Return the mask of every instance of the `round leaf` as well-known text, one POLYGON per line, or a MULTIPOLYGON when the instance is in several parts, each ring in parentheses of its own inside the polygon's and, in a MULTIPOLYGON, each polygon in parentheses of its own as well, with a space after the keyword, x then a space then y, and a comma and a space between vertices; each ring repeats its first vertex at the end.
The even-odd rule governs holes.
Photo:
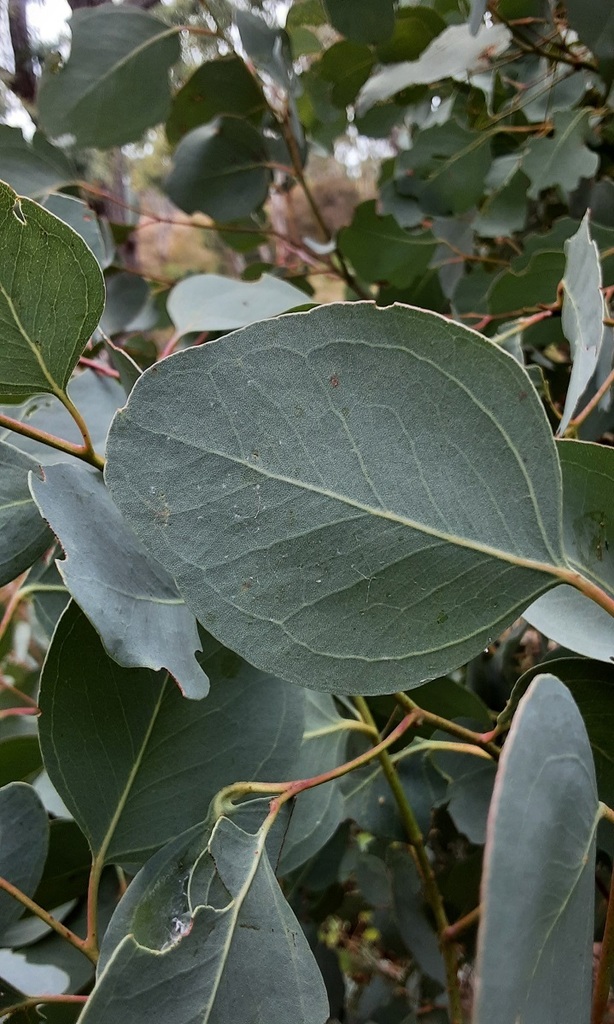
POLYGON ((401 306, 382 309, 354 302, 266 321, 212 344, 180 353, 141 376, 125 409, 118 412, 109 434, 107 479, 115 500, 146 545, 175 578, 180 592, 204 626, 260 667, 307 686, 336 692, 385 693, 442 675, 472 657, 517 616, 530 597, 546 590, 563 559, 560 537, 561 473, 551 435, 540 402, 518 362, 475 333, 436 315, 401 306), (162 494, 169 510, 163 521, 155 513, 162 494))

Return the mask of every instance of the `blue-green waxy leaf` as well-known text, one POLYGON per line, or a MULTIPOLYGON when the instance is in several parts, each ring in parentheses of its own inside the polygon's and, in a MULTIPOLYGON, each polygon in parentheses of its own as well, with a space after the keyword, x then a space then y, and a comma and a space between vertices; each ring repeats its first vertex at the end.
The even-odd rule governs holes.
POLYGON ((213 686, 206 700, 196 703, 184 700, 164 674, 142 669, 122 669, 106 654, 95 631, 80 610, 71 603, 57 626, 43 671, 40 698, 40 737, 45 765, 55 787, 87 837, 93 851, 108 862, 141 863, 167 841, 206 817, 210 800, 219 789, 234 782, 254 778, 270 781, 287 778, 296 758, 303 732, 304 699, 301 690, 258 672, 211 641, 203 664, 213 686))
POLYGON ((542 190, 556 186, 568 192, 576 188, 583 177, 591 178, 599 166, 599 156, 587 148, 585 142, 589 127, 590 108, 556 112, 553 117, 554 137, 532 139, 527 146, 527 152, 523 160, 522 169, 531 180, 531 187, 528 193, 529 197, 536 199, 542 190))
POLYGON ((35 133, 31 143, 27 142, 20 129, 0 124, 0 179, 6 182, 20 194, 35 198, 43 196, 76 178, 76 171, 62 150, 50 144, 40 132, 35 133))
POLYGON ((482 891, 482 910, 478 941, 474 1014, 475 1024, 571 1024, 589 1020, 592 980, 592 960, 595 836, 599 816, 594 767, 589 742, 580 713, 566 687, 552 675, 538 675, 519 704, 500 762, 488 824, 482 891))
POLYGON ((249 215, 264 203, 272 178, 271 172, 265 165, 268 159, 265 140, 261 133, 247 121, 236 117, 222 116, 201 127, 196 128, 183 137, 174 154, 173 168, 166 182, 166 190, 173 202, 189 214, 200 210, 220 222, 229 222, 249 215))
POLYGON ((0 586, 5 585, 31 566, 34 562, 51 544, 51 534, 38 512, 32 500, 28 486, 28 476, 29 472, 40 473, 40 468, 33 459, 4 442, 0 442, 0 586))
MULTIPOLYGON (((47 853, 49 829, 47 814, 39 798, 31 786, 16 781, 0 789, 0 875, 31 898, 41 879, 47 853)), ((23 912, 23 906, 7 893, 0 893, 0 933, 18 920, 23 912)))
MULTIPOLYGON (((344 817, 344 802, 340 782, 336 780, 304 792, 296 798, 290 823, 285 836, 280 859, 280 874, 285 875, 297 868, 320 850, 330 838, 344 817)), ((297 778, 309 778, 336 767, 345 761, 349 730, 345 719, 339 715, 333 700, 328 694, 305 693, 305 731, 297 762, 293 767, 293 776, 297 778)))
POLYGON ((104 300, 104 285, 101 270, 94 256, 81 237, 66 224, 31 200, 18 197, 12 189, 0 182, 0 232, 2 239, 0 260, 0 394, 21 398, 40 392, 56 394, 65 389, 78 358, 99 321, 104 300))
POLYGON ((168 669, 185 696, 199 700, 208 693, 208 679, 196 657, 200 642, 195 619, 179 595, 172 579, 162 567, 155 562, 119 512, 99 475, 81 466, 63 463, 45 468, 43 479, 31 477, 31 491, 41 514, 51 527, 64 549, 65 559, 56 563, 66 587, 93 624, 110 656, 123 667, 168 669))
POLYGON ((39 114, 46 132, 51 136, 72 135, 79 147, 92 146, 105 149, 139 139, 146 129, 164 120, 170 108, 170 91, 167 71, 179 59, 180 49, 177 31, 151 15, 134 7, 108 3, 95 8, 74 11, 71 19, 72 41, 70 56, 64 67, 45 70, 38 95, 39 114))
POLYGON ((287 282, 265 273, 257 282, 238 281, 218 274, 199 274, 182 279, 171 291, 167 301, 168 311, 177 332, 181 335, 198 331, 228 331, 277 315, 305 304, 309 300, 304 292, 287 282))
MULTIPOLYGON (((557 445, 563 476, 563 510, 564 546, 569 564, 610 594, 614 596, 614 521, 612 513, 614 506, 614 453, 610 448, 586 442, 562 440, 557 445)), ((534 627, 566 648, 594 659, 611 663, 614 656, 614 619, 602 608, 573 588, 563 585, 537 599, 523 614, 534 627)))
POLYGON ((516 617, 531 597, 547 589, 563 560, 560 537, 560 470, 551 434, 537 396, 518 363, 477 334, 436 315, 402 306, 379 309, 367 303, 337 304, 267 321, 208 345, 177 354, 140 377, 126 408, 118 413, 109 434, 107 480, 117 504, 143 541, 176 580, 180 592, 204 626, 260 667, 306 686, 336 692, 381 693, 411 686, 443 674, 467 660, 516 617), (169 514, 158 515, 162 500, 169 514))
MULTIPOLYGON (((324 1024, 330 1014, 324 984, 305 935, 278 887, 266 848, 267 824, 251 835, 228 818, 223 817, 204 831, 200 856, 196 857, 196 836, 176 867, 174 906, 171 898, 173 861, 163 849, 157 859, 161 876, 157 878, 148 864, 137 878, 127 893, 128 913, 121 903, 116 914, 132 926, 108 959, 106 953, 96 986, 81 1017, 82 1024, 115 1024, 120 1020, 130 1020, 131 1024, 150 1024, 155 1020, 172 1020, 178 1024, 231 1024, 257 1024, 273 1020, 278 1024, 324 1024)), ((181 839, 173 846, 180 851, 181 839)))
POLYGON ((602 277, 598 247, 591 237, 587 211, 578 230, 565 244, 566 264, 562 284, 563 293, 562 324, 563 332, 570 344, 573 363, 563 414, 558 430, 558 434, 563 434, 575 412, 579 402, 596 370, 604 337, 605 301, 601 291, 602 277))
POLYGON ((408 86, 433 83, 446 78, 457 78, 464 80, 468 74, 487 70, 491 58, 506 50, 511 40, 511 34, 504 25, 499 24, 492 27, 480 29, 477 34, 472 33, 468 25, 452 25, 445 29, 424 49, 417 60, 393 64, 383 68, 370 78, 359 94, 358 103, 359 112, 363 112, 378 102, 388 99, 408 86))

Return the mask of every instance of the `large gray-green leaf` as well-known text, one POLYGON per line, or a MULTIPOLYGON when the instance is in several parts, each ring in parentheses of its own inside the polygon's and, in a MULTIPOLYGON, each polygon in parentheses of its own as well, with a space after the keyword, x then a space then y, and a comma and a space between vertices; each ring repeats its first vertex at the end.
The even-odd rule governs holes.
POLYGON ((149 548, 173 576, 182 595, 206 628, 261 667, 307 686, 336 692, 383 693, 420 684, 466 662, 512 621, 533 596, 547 589, 563 560, 560 537, 560 471, 550 431, 537 396, 518 363, 477 334, 436 315, 401 306, 378 309, 367 303, 336 304, 267 321, 208 345, 182 352, 143 374, 124 409, 117 414, 109 435, 107 479, 117 504, 149 548))
POLYGON ((94 256, 83 240, 73 229, 31 200, 18 197, 12 189, 0 182, 0 233, 3 239, 0 254, 0 393, 16 397, 25 397, 39 392, 56 393, 65 388, 78 358, 99 321, 104 301, 104 285, 101 270, 94 256))
POLYGON ((32 500, 28 486, 28 472, 40 473, 40 468, 34 460, 6 443, 0 441, 0 587, 5 585, 31 566, 36 559, 51 545, 52 538, 47 526, 41 518, 32 500))
POLYGON ((247 216, 264 203, 272 178, 271 172, 265 165, 268 160, 265 141, 261 133, 247 121, 235 117, 223 116, 188 133, 178 145, 174 155, 174 165, 166 183, 166 191, 175 204, 188 213, 201 211, 221 222, 229 222, 247 216))
MULTIPOLYGON (((0 788, 0 875, 30 897, 34 894, 42 875, 47 853, 49 830, 47 814, 39 798, 31 786, 20 782, 15 782, 0 788)), ((3 891, 0 895, 0 933, 19 919, 23 911, 23 906, 7 893, 3 891)))
POLYGON ((378 102, 385 100, 411 85, 428 84, 447 78, 464 78, 469 74, 474 74, 488 69, 490 59, 506 50, 511 40, 511 32, 502 24, 480 28, 474 35, 467 24, 449 26, 428 45, 417 60, 389 65, 372 76, 361 91, 358 100, 358 110, 363 112, 378 102))
POLYGON ((167 308, 176 330, 180 335, 208 330, 217 331, 229 331, 285 312, 304 305, 309 301, 305 292, 278 278, 265 274, 256 282, 239 281, 216 274, 198 274, 185 278, 171 289, 167 302, 167 308))
POLYGON ((30 144, 26 141, 20 129, 0 124, 0 179, 6 182, 21 195, 26 195, 34 198, 48 193, 75 179, 76 171, 61 149, 50 144, 41 133, 36 132, 30 144))
POLYGON ((531 187, 528 192, 530 198, 537 199, 541 191, 549 187, 558 186, 566 192, 575 189, 582 178, 591 178, 599 166, 599 157, 584 144, 589 128, 590 108, 555 113, 553 118, 554 126, 554 137, 532 139, 528 145, 526 155, 523 160, 522 169, 531 180, 531 187))
POLYGON ((164 120, 170 109, 169 67, 179 59, 180 49, 176 27, 169 28, 164 22, 133 6, 119 6, 110 3, 94 8, 74 11, 71 19, 72 41, 70 56, 64 67, 45 70, 38 95, 38 109, 45 131, 52 136, 73 135, 78 146, 112 147, 139 139, 146 129, 164 120))
POLYGON ((107 656, 93 627, 73 603, 58 624, 43 671, 40 700, 41 709, 40 736, 45 764, 53 783, 87 837, 94 852, 110 862, 142 862, 166 841, 206 817, 210 799, 222 786, 246 779, 277 780, 287 777, 296 758, 303 733, 304 698, 300 690, 258 672, 212 641, 204 664, 213 686, 207 700, 197 703, 185 701, 167 677, 147 670, 121 668, 107 656))
MULTIPOLYGON (((114 1024, 121 1019, 140 1024, 172 1019, 175 1024, 257 1024, 273 1020, 278 1024, 324 1024, 329 1013, 323 981, 301 927, 279 889, 266 850, 267 828, 263 827, 253 836, 227 818, 221 818, 203 839, 202 853, 186 879, 185 864, 176 866, 176 907, 188 905, 188 912, 179 915, 169 902, 169 862, 164 850, 159 856, 162 886, 155 877, 145 888, 138 877, 134 884, 143 902, 134 909, 133 932, 126 935, 105 965, 80 1020, 85 1024, 114 1024)), ((126 898, 131 905, 135 898, 129 890, 126 898)), ((149 864, 142 873, 152 873, 149 864)))
POLYGON ((482 913, 479 932, 474 1024, 570 1024, 588 1020, 592 982, 592 959, 595 835, 599 816, 595 775, 589 742, 582 719, 569 691, 554 676, 546 675, 536 677, 519 705, 500 762, 489 820, 482 887, 482 913))
POLYGON ((194 654, 201 651, 195 619, 182 600, 171 577, 151 557, 119 512, 99 475, 80 465, 61 464, 46 467, 43 478, 31 477, 31 491, 41 514, 51 527, 64 549, 65 559, 56 564, 69 591, 96 629, 109 655, 123 667, 168 669, 186 697, 200 699, 208 693, 208 680, 194 654))
MULTIPOLYGON (((563 474, 563 508, 564 546, 569 563, 607 592, 614 595, 614 521, 612 515, 614 504, 614 453, 610 448, 586 442, 564 440, 556 443, 563 474)), ((610 663, 614 655, 614 620, 606 611, 579 592, 565 585, 557 588, 539 598, 522 614, 534 627, 566 648, 589 657, 610 663)))
MULTIPOLYGON (((294 870, 318 852, 331 837, 344 816, 344 801, 339 781, 335 780, 305 792, 297 797, 282 849, 279 872, 284 875, 294 870)), ((293 774, 297 779, 309 778, 336 767, 344 762, 349 732, 345 719, 339 715, 332 698, 327 694, 305 693, 305 730, 297 763, 293 767, 293 774)))
POLYGON ((566 263, 564 276, 561 283, 563 290, 562 325, 563 332, 570 345, 573 365, 562 418, 558 430, 558 434, 563 434, 576 410, 579 402, 596 370, 604 335, 605 300, 601 292, 602 278, 598 247, 591 237, 587 211, 578 230, 565 244, 566 263))

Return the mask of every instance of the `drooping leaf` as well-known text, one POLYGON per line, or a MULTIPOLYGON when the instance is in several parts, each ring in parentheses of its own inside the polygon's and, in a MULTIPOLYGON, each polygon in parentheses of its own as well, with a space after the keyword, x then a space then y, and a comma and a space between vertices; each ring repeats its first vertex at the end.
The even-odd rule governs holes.
MULTIPOLYGON (((288 874, 316 854, 331 837, 344 817, 344 800, 339 782, 335 780, 300 794, 296 800, 289 826, 284 839, 279 868, 282 875, 288 874)), ((295 778, 309 778, 336 767, 345 761, 349 731, 344 726, 344 719, 338 713, 330 695, 306 692, 305 697, 305 730, 297 763, 292 767, 295 778)))
POLYGON ((436 242, 430 230, 414 236, 400 227, 393 216, 378 216, 375 201, 367 201, 357 207, 351 224, 339 233, 339 249, 351 262, 355 270, 362 279, 369 282, 388 282, 402 289, 426 271, 436 249, 436 242))
MULTIPOLYGON (((34 893, 42 875, 47 853, 49 828, 47 814, 39 798, 30 785, 15 781, 0 789, 0 875, 31 898, 34 893)), ((23 905, 3 891, 0 895, 0 933, 18 920, 23 912, 23 905)))
POLYGON ((362 89, 358 99, 359 112, 363 112, 378 102, 388 99, 409 86, 420 84, 429 84, 447 78, 465 79, 468 74, 474 74, 488 69, 490 59, 505 51, 510 44, 511 35, 508 29, 502 24, 482 28, 474 35, 467 24, 449 26, 428 45, 417 60, 388 66, 373 75, 362 89))
POLYGON ((167 302, 168 312, 177 332, 181 335, 208 330, 217 331, 230 331, 307 304, 308 298, 303 291, 278 278, 265 274, 256 282, 239 281, 216 274, 197 274, 183 279, 171 290, 167 302))
POLYGON ((562 326, 563 332, 570 344, 573 363, 563 414, 558 430, 558 434, 563 434, 575 412, 579 402, 596 370, 604 337, 605 302, 601 290, 602 278, 598 247, 591 237, 587 211, 576 234, 565 243, 566 266, 564 276, 561 283, 563 291, 562 326))
POLYGON ((208 680, 196 657, 200 644, 196 623, 165 570, 154 561, 122 517, 100 477, 82 466, 63 463, 45 468, 43 479, 32 477, 31 490, 41 514, 54 531, 64 550, 65 559, 56 563, 66 587, 93 624, 110 656, 122 666, 168 670, 186 697, 201 699, 208 693, 208 680))
POLYGON ((101 270, 95 258, 81 237, 71 228, 31 200, 18 197, 12 189, 0 182, 0 231, 2 238, 0 257, 0 393, 16 397, 25 397, 39 392, 52 393, 65 389, 77 360, 100 318, 104 297, 104 286, 101 270))
POLYGON ((33 563, 51 544, 51 534, 38 512, 32 500, 28 486, 28 472, 40 473, 40 468, 34 460, 6 443, 0 441, 0 587, 4 585, 29 568, 33 563))
MULTIPOLYGON (((563 478, 563 511, 564 545, 569 563, 607 592, 614 595, 614 522, 611 514, 614 503, 614 453, 607 447, 585 442, 565 440, 557 443, 563 478)), ((614 620, 606 611, 577 591, 565 585, 542 596, 522 614, 538 630, 568 649, 592 658, 610 663, 614 654, 614 620)))
POLYGON ((399 9, 396 13, 394 29, 391 37, 377 46, 377 56, 383 64, 398 63, 416 60, 429 44, 435 38, 446 28, 446 22, 435 10, 421 5, 420 7, 407 7, 399 9))
POLYGON ((234 19, 244 48, 251 62, 259 72, 263 72, 284 89, 291 89, 294 77, 290 44, 287 35, 282 29, 270 26, 260 15, 251 11, 234 8, 234 19))
POLYGON ((332 26, 340 33, 351 39, 361 43, 379 43, 389 38, 392 34, 395 22, 393 0, 380 0, 376 5, 369 0, 324 0, 332 26))
POLYGON ((234 655, 212 643, 204 665, 213 685, 205 702, 186 702, 166 676, 146 670, 120 668, 105 652, 96 633, 80 610, 72 603, 59 622, 42 674, 40 736, 45 765, 55 786, 88 839, 92 850, 109 862, 140 863, 169 839, 206 817, 210 800, 222 786, 257 776, 259 780, 276 780, 285 778, 296 758, 303 731, 303 696, 301 691, 252 669, 234 655))
POLYGON ((519 161, 516 155, 496 158, 484 183, 492 190, 485 200, 473 225, 477 233, 486 237, 494 237, 510 235, 524 228, 527 216, 527 191, 530 179, 518 168, 519 161))
POLYGON ((592 981, 592 961, 595 835, 598 819, 598 801, 591 750, 582 719, 569 691, 554 676, 540 675, 531 684, 519 706, 503 750, 489 819, 482 889, 482 910, 478 939, 474 1016, 475 1024, 574 1024, 589 1018, 592 981))
POLYGON ((123 349, 116 345, 108 339, 105 343, 105 347, 108 353, 110 361, 113 367, 119 374, 119 380, 126 394, 129 395, 134 385, 140 376, 142 371, 132 357, 123 349))
MULTIPOLYGON (((155 876, 147 888, 135 880, 136 891, 142 898, 134 913, 134 930, 121 941, 104 967, 80 1020, 85 1024, 109 1024, 128 1019, 134 1024, 148 1024, 154 1019, 171 1014, 175 1023, 238 1021, 248 1024, 274 1020, 279 1024, 324 1024, 329 1014, 324 984, 301 927, 279 889, 266 850, 267 829, 263 827, 253 836, 227 818, 221 818, 203 838, 203 851, 187 878, 187 896, 180 891, 187 865, 177 866, 175 904, 188 907, 181 917, 169 902, 169 863, 164 863, 163 885, 157 887, 155 876), (165 923, 165 940, 159 936, 165 923)), ((166 851, 161 851, 159 862, 166 860, 166 851)), ((130 889, 126 899, 135 904, 130 889)), ((149 864, 143 871, 153 874, 149 864)))
POLYGON ((529 143, 522 164, 523 171, 531 180, 531 187, 528 193, 529 197, 535 199, 539 197, 540 192, 549 187, 558 186, 567 192, 576 188, 582 178, 591 178, 599 166, 599 156, 585 145, 588 129, 590 110, 586 108, 575 110, 559 112, 553 115, 554 129, 554 137, 532 139, 529 143))
POLYGON ((34 896, 35 901, 40 905, 50 910, 83 895, 87 890, 87 883, 91 866, 91 855, 87 841, 74 821, 57 819, 51 821, 49 831, 49 847, 44 869, 34 896))
POLYGON ((194 128, 207 123, 222 114, 239 116, 255 122, 261 119, 266 107, 262 91, 259 87, 241 59, 233 56, 203 63, 191 76, 173 98, 171 111, 166 124, 166 134, 171 145, 177 144, 181 138, 194 128))
POLYGON ((235 117, 221 116, 208 124, 195 129, 182 138, 174 154, 174 165, 166 184, 166 190, 173 202, 188 213, 201 211, 222 222, 229 222, 249 215, 264 203, 272 179, 271 172, 266 166, 267 152, 264 137, 249 122, 235 117))
POLYGON ((148 13, 132 6, 119 6, 109 3, 95 8, 76 10, 71 17, 72 44, 68 62, 59 69, 47 69, 43 75, 38 95, 39 114, 46 132, 51 136, 73 135, 79 147, 93 146, 99 148, 118 146, 139 139, 147 128, 165 120, 170 106, 168 70, 180 57, 177 29, 169 27, 148 13))
POLYGON ((41 770, 41 755, 38 741, 35 734, 28 735, 13 735, 0 739, 0 786, 5 786, 9 783, 30 780, 41 770))
POLYGON ((50 144, 40 132, 35 133, 31 143, 27 142, 20 129, 0 124, 0 179, 6 182, 20 194, 36 198, 46 194, 75 179, 76 171, 61 149, 50 144))
MULTIPOLYGON (((111 275, 107 280, 105 307, 101 319, 100 328, 109 336, 134 329, 133 324, 145 311, 150 296, 150 292, 146 281, 142 278, 133 274, 119 273, 111 275)), ((153 327, 155 322, 147 326, 153 327)))
POLYGON ((560 471, 550 431, 536 394, 516 361, 476 334, 433 314, 406 307, 377 308, 354 302, 278 318, 176 356, 143 375, 113 425, 108 444, 107 478, 114 498, 143 541, 170 572, 201 623, 260 666, 306 686, 338 692, 382 693, 420 684, 465 662, 511 622, 531 596, 547 589, 563 559, 559 541, 560 471), (151 486, 166 495, 170 512, 162 524, 150 504, 151 486), (445 392, 445 417, 439 413, 445 392))

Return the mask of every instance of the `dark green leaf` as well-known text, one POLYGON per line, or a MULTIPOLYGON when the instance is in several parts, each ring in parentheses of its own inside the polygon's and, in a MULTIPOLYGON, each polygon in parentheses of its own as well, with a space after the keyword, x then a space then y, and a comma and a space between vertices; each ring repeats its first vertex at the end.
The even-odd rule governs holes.
POLYGON ((393 0, 378 0, 377 4, 369 0, 324 0, 332 26, 343 35, 360 43, 379 43, 389 38, 392 34, 395 22, 393 0))
POLYGON ((491 166, 491 157, 488 137, 483 133, 471 131, 452 120, 445 124, 426 129, 418 135, 414 146, 399 157, 395 185, 401 195, 416 198, 424 212, 444 217, 465 212, 474 206, 482 197, 484 190, 484 180, 491 166))
POLYGON ((611 662, 607 665, 582 658, 562 658, 558 657, 531 669, 518 680, 505 709, 498 719, 503 725, 510 719, 523 695, 534 678, 546 669, 552 671, 569 689, 578 707, 586 728, 593 755, 599 795, 600 799, 611 806, 614 802, 614 751, 611 740, 614 723, 614 667, 611 662))
POLYGON ((29 779, 40 770, 42 762, 39 744, 36 735, 13 735, 0 740, 0 786, 5 786, 9 783, 29 779))
POLYGON ((260 120, 267 107, 261 90, 241 59, 234 56, 207 62, 198 67, 182 88, 178 91, 173 100, 170 114, 166 124, 166 134, 171 145, 176 145, 183 136, 193 129, 210 121, 222 114, 234 115, 255 121, 260 120))
POLYGON ((279 314, 306 304, 308 299, 304 292, 285 281, 264 273, 258 281, 247 283, 216 274, 199 274, 187 277, 173 287, 167 301, 169 315, 179 335, 208 330, 217 331, 229 331, 279 314))
POLYGON ((0 441, 0 587, 5 585, 31 566, 34 561, 51 545, 51 535, 32 500, 28 486, 28 475, 30 471, 40 475, 41 469, 34 460, 6 443, 0 441))
POLYGON ((364 44, 342 41, 335 44, 324 53, 320 61, 319 70, 323 78, 333 84, 331 96, 333 103, 342 108, 353 102, 360 88, 367 79, 374 63, 374 57, 370 48, 364 44))
POLYGON ((135 329, 133 325, 144 311, 150 297, 150 292, 147 284, 143 278, 127 273, 117 273, 107 278, 106 302, 100 325, 101 329, 109 336, 135 329))
POLYGON ((399 931, 405 945, 421 968, 431 977, 443 985, 445 981, 443 962, 435 933, 426 918, 422 884, 412 855, 406 850, 399 848, 392 848, 386 856, 391 878, 394 914, 399 931))
POLYGON ((264 203, 272 178, 270 170, 265 166, 267 155, 264 137, 247 121, 225 116, 190 132, 181 140, 174 154, 174 166, 166 184, 166 190, 173 202, 188 213, 201 211, 222 222, 229 222, 249 215, 264 203))
POLYGON ((165 676, 145 670, 119 668, 106 654, 95 631, 73 603, 59 622, 43 671, 40 700, 42 712, 40 732, 45 765, 57 789, 87 837, 93 850, 110 862, 139 863, 175 835, 206 817, 210 800, 220 787, 242 779, 277 780, 286 776, 295 760, 303 730, 303 696, 301 691, 255 671, 235 656, 211 643, 213 652, 203 662, 213 686, 205 702, 186 702, 165 676))
POLYGON ((591 0, 590 4, 583 3, 582 0, 567 0, 566 9, 570 25, 578 34, 581 42, 585 44, 593 53, 599 62, 599 69, 602 77, 610 84, 614 75, 614 12, 608 0, 591 0))
POLYGON ((172 579, 151 557, 120 514, 98 474, 76 465, 59 464, 45 468, 44 480, 32 479, 31 489, 38 508, 55 533, 64 550, 65 559, 57 565, 68 590, 96 628, 109 655, 122 666, 135 668, 168 669, 185 696, 195 699, 205 697, 209 682, 194 654, 201 651, 195 620, 178 594, 172 579))
POLYGON ((40 119, 47 133, 52 136, 73 135, 78 146, 113 147, 139 139, 147 128, 165 120, 171 104, 167 69, 180 58, 178 31, 134 6, 119 6, 109 3, 95 8, 76 10, 71 17, 72 42, 70 56, 66 64, 58 70, 47 68, 43 76, 38 96, 40 119))
POLYGON ((99 320, 104 299, 104 286, 101 270, 95 258, 80 236, 64 223, 29 199, 19 199, 12 189, 0 183, 0 231, 3 240, 0 255, 0 393, 22 398, 38 392, 57 393, 65 388, 78 358, 99 320))
POLYGON ((260 15, 245 10, 234 9, 234 17, 244 49, 256 69, 273 78, 276 83, 287 89, 291 87, 294 78, 290 45, 286 33, 278 28, 271 28, 260 15))
POLYGON ((440 34, 446 27, 445 21, 433 10, 421 5, 420 7, 411 7, 403 8, 397 11, 393 33, 390 39, 377 46, 377 56, 382 63, 388 64, 416 60, 432 40, 440 34))
POLYGON ((593 762, 586 732, 579 712, 568 690, 554 676, 540 675, 531 684, 519 707, 505 744, 497 778, 489 823, 485 855, 474 1011, 474 1024, 573 1024, 588 1020, 592 985, 592 959, 595 835, 599 814, 593 762))
POLYGON ((560 471, 550 430, 536 394, 516 361, 476 334, 432 314, 405 307, 376 308, 354 302, 276 318, 209 345, 183 352, 142 375, 125 409, 115 419, 108 446, 107 476, 114 497, 144 542, 170 572, 201 623, 258 664, 304 685, 338 692, 383 693, 418 684, 451 670, 480 650, 515 618, 530 597, 548 588, 551 573, 564 564, 560 544, 560 471), (166 495, 170 511, 165 523, 158 522, 150 503, 151 487, 166 495), (446 414, 439 415, 444 391, 446 414))
MULTIPOLYGON (((157 886, 154 878, 135 909, 134 930, 121 941, 99 976, 95 989, 80 1020, 85 1024, 116 1024, 120 1020, 130 1020, 131 1024, 149 1024, 154 1019, 170 1018, 176 1023, 238 1021, 249 1024, 275 1020, 276 1024, 324 1024, 329 1015, 324 983, 302 930, 278 887, 265 849, 266 826, 251 836, 227 818, 221 818, 203 839, 202 853, 190 873, 178 865, 176 880, 176 905, 189 907, 181 916, 168 904, 169 864, 164 864, 163 886, 157 886), (205 868, 206 888, 199 893, 197 884, 205 868), (181 882, 186 880, 189 897, 181 894, 181 882), (165 941, 160 938, 160 929, 166 923, 165 941)), ((130 889, 126 898, 134 905, 130 889)), ((135 882, 139 895, 144 887, 135 882)))
MULTIPOLYGON (((42 874, 47 853, 49 828, 47 814, 39 798, 31 786, 16 781, 0 789, 0 876, 31 898, 36 889, 42 874)), ((23 905, 5 892, 0 894, 0 933, 19 919, 23 912, 23 905)))
POLYGON ((83 895, 87 890, 87 885, 91 864, 91 856, 87 840, 74 821, 56 819, 51 821, 49 832, 49 848, 42 877, 34 895, 35 902, 50 910, 83 895))
POLYGON ((449 780, 447 792, 444 799, 449 813, 458 831, 465 835, 472 844, 482 845, 485 841, 486 820, 491 800, 496 771, 496 766, 493 761, 470 754, 439 750, 435 752, 433 760, 438 767, 449 780))
POLYGON ((75 169, 62 150, 50 144, 41 133, 35 133, 31 145, 25 140, 20 129, 0 124, 0 179, 6 182, 20 194, 36 198, 73 181, 76 176, 75 169))
POLYGON ((436 242, 431 232, 425 232, 415 235, 403 230, 392 216, 378 216, 375 201, 367 201, 356 208, 351 225, 339 233, 339 249, 351 262, 359 277, 366 281, 388 282, 402 288, 426 271, 435 251, 436 242))

